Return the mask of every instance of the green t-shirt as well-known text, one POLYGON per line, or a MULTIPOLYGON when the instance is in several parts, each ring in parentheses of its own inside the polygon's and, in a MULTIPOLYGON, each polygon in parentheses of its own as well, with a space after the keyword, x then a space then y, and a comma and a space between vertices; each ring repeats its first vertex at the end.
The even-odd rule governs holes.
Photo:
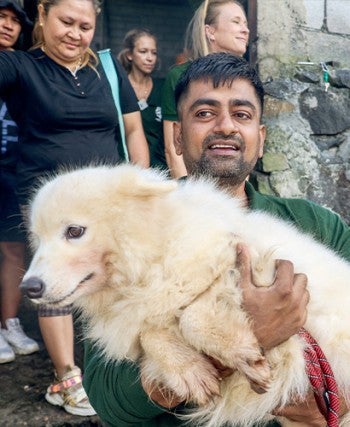
POLYGON ((162 110, 163 120, 176 121, 178 120, 177 112, 174 93, 176 85, 181 75, 189 66, 190 62, 187 62, 182 64, 176 65, 171 68, 167 74, 163 88, 162 95, 162 104, 161 102, 162 110))
MULTIPOLYGON (((149 400, 138 379, 139 373, 136 366, 130 363, 116 364, 105 360, 89 343, 85 343, 85 370, 83 383, 91 403, 101 418, 110 427, 168 427, 186 425, 178 419, 174 413, 166 412, 164 408, 158 406, 149 400)), ((298 199, 287 199, 264 195, 255 191, 251 183, 246 183, 246 191, 251 209, 267 211, 284 219, 294 224, 300 229, 312 235, 318 240, 334 250, 350 262, 350 228, 342 221, 338 215, 309 201, 298 199)), ((279 426, 277 422, 270 422, 268 427, 279 426)), ((177 408, 178 413, 183 408, 177 408)))

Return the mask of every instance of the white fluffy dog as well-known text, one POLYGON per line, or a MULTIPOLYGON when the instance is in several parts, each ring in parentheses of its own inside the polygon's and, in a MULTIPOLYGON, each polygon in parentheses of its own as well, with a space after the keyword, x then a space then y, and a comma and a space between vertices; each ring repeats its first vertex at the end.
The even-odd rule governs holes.
MULTIPOLYGON (((244 242, 249 246, 254 264, 254 279, 261 287, 273 282, 275 258, 292 260, 297 271, 307 273, 311 298, 306 328, 319 343, 331 364, 342 396, 350 403, 350 265, 329 250, 282 221, 262 212, 250 212, 240 207, 238 201, 221 192, 210 182, 189 180, 179 183, 167 179, 158 172, 129 165, 92 167, 58 175, 40 188, 31 205, 30 226, 35 254, 21 286, 34 301, 55 306, 73 303, 81 309, 87 323, 86 336, 96 342, 106 357, 114 360, 131 359, 140 363, 143 375, 153 384, 160 383, 184 399, 199 405, 187 416, 197 425, 217 427, 225 423, 231 426, 250 426, 254 422, 268 420, 273 409, 306 395, 310 389, 303 353, 306 343, 298 336, 292 336, 289 340, 263 355, 250 326, 249 319, 241 308, 241 290, 236 284, 240 275, 235 267, 237 242, 244 242), (216 371, 205 355, 209 355, 237 371, 221 382, 216 371), (252 390, 261 388, 267 392, 259 394, 252 390)), ((350 426, 350 414, 341 420, 341 426, 350 426)), ((284 426, 297 424, 281 419, 284 426)))

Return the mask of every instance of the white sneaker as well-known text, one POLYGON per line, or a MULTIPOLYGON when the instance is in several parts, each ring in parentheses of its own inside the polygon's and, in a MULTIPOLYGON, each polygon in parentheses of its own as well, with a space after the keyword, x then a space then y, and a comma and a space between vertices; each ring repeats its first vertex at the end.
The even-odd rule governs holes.
POLYGON ((26 355, 38 351, 39 349, 37 342, 27 336, 24 332, 21 326, 20 322, 18 318, 13 318, 11 319, 7 319, 5 322, 7 329, 2 329, 1 332, 6 341, 11 345, 13 349, 16 354, 26 355))
POLYGON ((0 332, 0 364, 6 363, 15 360, 15 354, 11 347, 0 332))
POLYGON ((54 383, 48 387, 45 398, 50 404, 63 407, 68 413, 81 416, 91 416, 96 414, 90 403, 82 384, 82 377, 80 368, 76 366, 72 368, 67 368, 70 370, 60 379, 56 378, 54 383))

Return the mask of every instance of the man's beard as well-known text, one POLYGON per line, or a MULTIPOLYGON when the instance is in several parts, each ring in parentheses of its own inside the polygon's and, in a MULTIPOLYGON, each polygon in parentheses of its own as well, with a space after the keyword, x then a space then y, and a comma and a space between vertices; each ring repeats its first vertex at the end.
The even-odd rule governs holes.
POLYGON ((231 135, 227 137, 208 136, 203 143, 203 151, 199 161, 188 161, 188 169, 191 175, 199 177, 204 176, 224 181, 228 184, 236 186, 244 182, 255 167, 258 157, 258 151, 255 157, 250 161, 246 161, 243 156, 245 149, 245 142, 240 137, 231 135), (240 155, 236 157, 226 156, 212 156, 208 155, 209 150, 208 146, 218 140, 218 142, 224 140, 229 141, 234 141, 240 145, 240 155))

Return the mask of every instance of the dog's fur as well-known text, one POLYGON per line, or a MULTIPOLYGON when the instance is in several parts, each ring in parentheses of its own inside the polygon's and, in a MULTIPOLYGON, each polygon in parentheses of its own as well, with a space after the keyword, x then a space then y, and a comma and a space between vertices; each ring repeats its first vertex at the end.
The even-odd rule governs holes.
MULTIPOLYGON (((249 426, 254 422, 268 420, 273 409, 306 395, 310 389, 303 356, 304 343, 298 335, 263 355, 251 328, 248 317, 241 308, 241 292, 238 285, 239 273, 235 267, 237 242, 244 242, 249 246, 254 266, 254 279, 258 285, 265 286, 273 282, 275 258, 293 261, 296 271, 308 274, 310 298, 306 328, 319 343, 332 365, 341 395, 350 402, 350 264, 290 225, 265 213, 248 211, 239 206, 238 201, 218 190, 213 183, 203 180, 178 183, 167 179, 160 173, 128 165, 115 167, 91 167, 59 175, 44 185, 38 192, 32 203, 30 221, 35 256, 24 278, 23 286, 38 279, 45 285, 44 292, 37 302, 54 305, 76 304, 82 311, 87 323, 86 336, 96 342, 107 358, 116 360, 129 359, 140 363, 143 374, 151 384, 161 384, 181 397, 199 405, 188 416, 195 424, 216 427, 226 422, 233 426, 249 426), (236 369, 235 373, 222 381, 204 354, 212 356, 226 366, 236 369)), ((349 414, 342 419, 342 427, 350 424, 349 414)), ((284 426, 297 425, 281 419, 284 426)))

